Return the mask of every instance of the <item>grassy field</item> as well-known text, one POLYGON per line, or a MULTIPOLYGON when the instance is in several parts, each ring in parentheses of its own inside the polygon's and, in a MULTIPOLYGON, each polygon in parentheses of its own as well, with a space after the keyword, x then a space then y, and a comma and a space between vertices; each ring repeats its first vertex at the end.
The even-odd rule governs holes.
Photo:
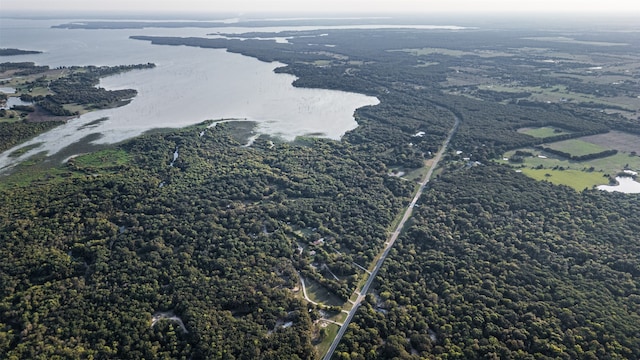
POLYGON ((51 69, 44 72, 25 76, 14 76, 15 70, 10 70, 0 74, 0 78, 9 78, 9 79, 4 86, 12 87, 16 89, 16 95, 18 96, 23 93, 27 93, 33 96, 52 94, 46 86, 33 86, 33 83, 36 79, 44 77, 44 79, 49 81, 57 79, 70 71, 67 69, 51 69))
POLYGON ((0 175, 0 190, 9 189, 17 187, 25 187, 40 182, 46 182, 48 184, 53 184, 58 183, 68 177, 76 177, 85 176, 78 173, 71 173, 66 169, 58 167, 46 168, 39 166, 40 161, 34 160, 26 160, 18 166, 20 170, 8 175, 0 175))
POLYGON ((640 156, 631 156, 626 153, 619 153, 615 155, 605 158, 591 160, 588 162, 590 166, 592 166, 597 169, 601 169, 602 171, 612 173, 610 174, 616 173, 622 170, 627 166, 631 169, 635 171, 640 171, 640 156))
POLYGON ((130 161, 130 157, 128 153, 123 150, 115 149, 108 149, 76 157, 72 160, 77 167, 85 167, 95 169, 102 169, 115 167, 123 165, 130 161))
POLYGON ((547 41, 563 43, 576 44, 608 47, 606 46, 623 46, 629 44, 621 43, 605 42, 589 41, 577 40, 573 38, 561 36, 555 37, 535 37, 523 38, 529 40, 547 41))
POLYGON ((315 60, 312 64, 316 66, 322 67, 329 66, 333 63, 329 60, 315 60))
MULTIPOLYGON (((64 71, 56 69, 57 70, 49 70, 43 73, 34 74, 25 76, 14 76, 15 70, 7 71, 0 73, 0 78, 11 79, 9 80, 4 80, 2 85, 0 87, 8 87, 13 88, 17 91, 13 94, 8 94, 14 97, 20 97, 21 94, 28 94, 34 96, 44 96, 52 94, 46 86, 35 86, 31 87, 30 83, 43 76, 48 79, 58 79, 64 71)), ((23 120, 24 118, 20 116, 23 112, 21 111, 7 110, 5 116, 0 118, 0 122, 14 122, 23 120)))
MULTIPOLYGON (((546 159, 537 157, 538 154, 541 154, 541 151, 529 148, 520 149, 526 151, 533 153, 535 157, 527 157, 522 164, 513 164, 503 160, 497 162, 518 167, 523 164, 525 168, 533 168, 541 166, 546 169, 551 169, 557 167, 562 167, 566 169, 581 170, 585 170, 593 167, 595 171, 599 171, 606 173, 614 174, 623 170, 626 165, 633 170, 640 169, 640 156, 631 156, 627 153, 619 153, 609 157, 579 162, 556 158, 550 156, 546 159)), ((515 151, 511 151, 504 154, 505 158, 512 157, 515 151)))
POLYGON ((336 316, 331 317, 331 319, 337 322, 342 323, 345 321, 348 316, 349 315, 343 312, 339 312, 336 316))
POLYGON ((491 85, 479 86, 480 89, 502 92, 511 92, 515 93, 524 92, 530 92, 529 100, 543 102, 572 102, 576 103, 587 102, 585 103, 592 102, 600 104, 620 106, 620 104, 609 102, 603 99, 598 98, 594 96, 569 91, 564 85, 557 85, 548 87, 532 86, 491 85))
POLYGON ((429 169, 429 166, 425 166, 420 168, 411 171, 402 176, 403 179, 407 179, 408 180, 417 182, 421 181, 424 176, 425 176, 429 169))
MULTIPOLYGON (((610 133, 563 141, 550 144, 549 147, 576 155, 581 155, 598 152, 614 148, 623 149, 615 155, 608 157, 579 162, 557 157, 533 148, 525 148, 520 150, 532 153, 533 157, 525 157, 523 163, 515 164, 503 159, 498 162, 512 166, 520 170, 525 174, 537 180, 545 180, 556 184, 567 185, 579 191, 597 185, 609 184, 607 175, 614 175, 626 168, 636 171, 640 171, 640 156, 632 155, 630 150, 640 149, 640 136, 617 132, 610 133), (542 158, 538 155, 546 155, 542 158)), ((504 158, 511 158, 516 151, 510 151, 504 154, 504 158)), ((538 132, 543 133, 548 130, 538 132)))
POLYGON ((628 153, 635 152, 640 155, 640 135, 631 134, 618 131, 611 131, 607 133, 583 137, 582 136, 581 140, 612 149, 615 149, 619 151, 628 153))
MULTIPOLYGON (((630 112, 637 111, 640 107, 640 99, 629 97, 601 97, 569 91, 564 85, 557 85, 549 87, 529 86, 493 85, 481 85, 478 89, 502 92, 511 92, 515 93, 524 92, 530 92, 529 100, 541 102, 553 102, 590 103, 615 107, 620 106, 625 108, 630 112)), ((584 76, 588 78, 592 76, 584 76)))
POLYGON ((538 138, 545 138, 550 137, 567 134, 571 134, 572 132, 557 128, 549 127, 541 127, 539 128, 523 128, 518 130, 518 132, 522 133, 538 138))
POLYGON ((572 139, 563 141, 555 142, 545 146, 555 150, 563 151, 570 154, 573 156, 578 156, 592 154, 601 152, 609 149, 609 147, 604 147, 588 142, 578 139, 572 139))
POLYGON ((309 278, 305 278, 306 290, 307 294, 312 301, 323 304, 329 306, 341 306, 345 303, 339 298, 324 287, 319 284, 315 281, 309 278))
POLYGON ((8 157, 13 158, 18 157, 31 150, 41 145, 43 143, 35 143, 33 144, 24 146, 8 154, 8 157))
POLYGON ((79 114, 83 114, 89 111, 87 110, 86 110, 85 106, 76 104, 66 104, 62 107, 67 110, 68 110, 73 113, 77 112, 79 114))
POLYGON ((45 87, 35 87, 28 91, 27 92, 27 93, 33 96, 45 96, 53 93, 47 88, 45 87))
MULTIPOLYGON (((87 175, 84 169, 93 173, 107 172, 111 171, 115 168, 125 164, 130 161, 130 155, 123 150, 113 149, 107 149, 79 156, 69 161, 77 166, 75 171, 65 166, 53 166, 44 162, 45 154, 35 155, 19 164, 14 172, 8 175, 0 177, 0 188, 24 187, 40 181, 47 181, 47 183, 55 183, 69 177, 83 177, 87 175)), ((15 151, 10 156, 18 156, 36 145, 29 145, 15 151)))
POLYGON ((24 120, 23 116, 21 118, 22 112, 13 110, 8 110, 5 112, 5 116, 1 117, 0 118, 0 122, 16 122, 24 120))
MULTIPOLYGON (((638 71, 637 56, 632 54, 613 54, 607 51, 608 47, 621 45, 617 43, 578 40, 568 37, 539 37, 538 40, 551 41, 570 44, 581 44, 601 47, 601 52, 570 53, 543 47, 533 47, 511 48, 507 50, 493 49, 470 51, 442 48, 407 48, 399 50, 415 56, 421 56, 423 60, 440 55, 460 57, 465 56, 476 56, 487 58, 498 56, 521 56, 539 61, 541 67, 546 69, 550 86, 540 86, 540 82, 515 81, 511 82, 496 78, 494 73, 488 72, 481 67, 474 68, 455 66, 449 67, 456 72, 448 75, 447 81, 442 83, 444 87, 452 87, 451 93, 456 93, 457 87, 468 86, 477 86, 479 90, 517 93, 528 92, 532 93, 527 99, 531 101, 557 103, 569 103, 608 108, 607 112, 617 113, 630 119, 636 119, 640 110, 640 98, 635 94, 626 94, 624 91, 615 96, 600 96, 596 94, 584 93, 560 84, 567 78, 572 78, 583 83, 614 88, 625 82, 635 82, 633 75, 638 71), (566 68, 556 66, 566 62, 585 65, 566 68)), ((524 65, 522 71, 530 71, 524 65)), ((474 94, 458 94, 472 97, 474 94)))
POLYGON ((327 324, 325 328, 326 334, 320 343, 315 345, 317 351, 320 356, 323 356, 329 349, 340 328, 340 327, 334 324, 327 324))
POLYGON ((578 191, 598 185, 608 184, 609 182, 608 178, 603 176, 603 173, 599 172, 588 172, 580 170, 571 169, 567 170, 539 169, 523 168, 522 172, 526 175, 540 181, 548 181, 558 185, 564 185, 569 186, 578 191))
POLYGON ((439 54, 449 56, 458 57, 470 55, 486 58, 496 57, 515 56, 511 53, 493 50, 462 51, 460 50, 441 48, 417 48, 415 49, 411 49, 393 50, 396 51, 403 51, 416 56, 424 56, 434 54, 439 54))

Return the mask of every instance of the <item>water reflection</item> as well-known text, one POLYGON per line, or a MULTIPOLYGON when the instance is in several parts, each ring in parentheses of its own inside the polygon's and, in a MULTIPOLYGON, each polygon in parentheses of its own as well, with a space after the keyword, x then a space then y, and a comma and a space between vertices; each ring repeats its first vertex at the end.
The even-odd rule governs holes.
POLYGON ((601 185, 597 187, 598 189, 610 192, 619 192, 631 194, 640 193, 640 183, 635 181, 630 177, 616 177, 616 180, 619 184, 614 186, 606 185, 601 185))
POLYGON ((152 45, 146 42, 130 40, 129 35, 142 33, 149 34, 160 31, 168 36, 196 31, 192 29, 98 30, 65 30, 49 28, 50 22, 30 21, 31 27, 25 25, 25 20, 2 22, 2 31, 13 41, 20 37, 19 45, 8 43, 7 46, 44 50, 44 54, 18 56, 0 61, 34 61, 54 67, 91 64, 100 65, 134 64, 152 62, 158 66, 153 69, 138 70, 102 79, 100 86, 110 89, 135 88, 139 93, 129 104, 121 108, 102 110, 83 115, 20 146, 41 144, 19 157, 7 157, 13 148, 0 155, 0 169, 13 166, 35 154, 45 151, 52 155, 83 139, 92 138, 92 144, 115 143, 141 134, 153 128, 183 127, 209 119, 242 118, 257 122, 259 132, 289 140, 301 135, 313 134, 338 139, 347 131, 357 126, 352 114, 356 108, 379 103, 376 98, 358 94, 327 90, 294 88, 291 84, 296 78, 290 75, 274 73, 273 69, 285 65, 280 63, 267 63, 242 55, 229 53, 224 50, 152 45))

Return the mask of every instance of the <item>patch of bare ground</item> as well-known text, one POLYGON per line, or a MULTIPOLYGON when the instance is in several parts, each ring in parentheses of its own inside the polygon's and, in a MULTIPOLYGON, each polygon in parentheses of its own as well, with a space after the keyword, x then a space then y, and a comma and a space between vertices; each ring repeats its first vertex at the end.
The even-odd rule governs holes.
POLYGON ((631 134, 619 131, 611 131, 608 133, 588 136, 580 138, 581 140, 604 147, 611 149, 615 149, 619 151, 628 153, 635 152, 640 155, 640 135, 631 134))
POLYGON ((188 332, 181 318, 175 315, 172 311, 167 311, 169 312, 157 312, 153 314, 152 318, 151 327, 153 327, 157 322, 162 320, 169 321, 176 323, 184 333, 188 333, 188 332))

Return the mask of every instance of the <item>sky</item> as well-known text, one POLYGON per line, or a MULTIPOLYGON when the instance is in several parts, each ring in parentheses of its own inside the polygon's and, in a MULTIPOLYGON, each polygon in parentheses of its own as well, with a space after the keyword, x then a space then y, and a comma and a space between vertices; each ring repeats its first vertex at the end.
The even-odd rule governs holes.
POLYGON ((333 13, 410 13, 414 14, 453 13, 508 13, 512 12, 561 13, 587 13, 598 14, 605 13, 640 14, 640 0, 531 0, 527 1, 509 0, 150 0, 0 0, 0 11, 23 12, 37 11, 84 12, 99 11, 122 12, 177 12, 181 13, 200 12, 219 12, 239 14, 257 12, 333 13))

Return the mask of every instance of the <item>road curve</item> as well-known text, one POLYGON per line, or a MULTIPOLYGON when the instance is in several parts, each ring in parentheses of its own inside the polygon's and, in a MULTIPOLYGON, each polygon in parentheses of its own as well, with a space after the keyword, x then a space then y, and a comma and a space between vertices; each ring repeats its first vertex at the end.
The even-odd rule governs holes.
POLYGON ((340 328, 329 349, 322 360, 330 360, 354 316, 358 308, 368 292, 371 285, 374 279, 398 237, 404 227, 407 220, 411 217, 413 209, 422 194, 424 189, 428 183, 434 171, 448 147, 451 140, 457 130, 460 123, 459 117, 454 114, 455 122, 447 137, 438 151, 430 168, 420 183, 418 190, 409 205, 406 209, 402 218, 398 225, 385 244, 387 244, 382 254, 376 263, 374 268, 362 288, 358 297, 343 324, 340 328))
POLYGON ((304 279, 300 273, 298 271, 298 275, 301 282, 301 285, 304 299, 308 302, 312 304, 317 306, 319 305, 318 303, 311 300, 308 296, 306 290, 306 285, 304 279))

